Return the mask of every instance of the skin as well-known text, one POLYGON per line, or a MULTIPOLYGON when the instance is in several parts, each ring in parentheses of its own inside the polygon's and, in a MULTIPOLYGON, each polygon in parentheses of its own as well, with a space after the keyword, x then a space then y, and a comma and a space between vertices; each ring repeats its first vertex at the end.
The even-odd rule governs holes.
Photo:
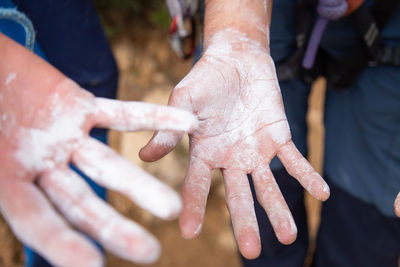
POLYGON ((101 252, 76 229, 83 231, 98 241, 108 250, 123 258, 139 263, 151 263, 159 257, 160 245, 152 235, 135 223, 126 219, 97 197, 86 183, 67 166, 72 162, 99 184, 127 195, 140 206, 165 219, 172 219, 177 216, 181 209, 181 202, 177 193, 151 176, 122 158, 112 150, 89 136, 89 130, 95 126, 127 131, 152 130, 193 131, 197 124, 196 118, 187 112, 171 108, 136 102, 125 102, 96 98, 41 59, 0 33, 0 55, 3 62, 0 66, 0 162, 1 166, 0 179, 0 211, 18 238, 43 256, 55 266, 100 266, 104 264, 101 252))
POLYGON ((400 217, 400 193, 399 193, 396 198, 394 204, 394 208, 395 214, 398 216, 396 217, 400 217))
MULTIPOLYGON (((194 113, 199 118, 199 128, 190 135, 190 162, 182 188, 183 209, 180 218, 180 225, 183 237, 190 239, 200 235, 209 189, 212 169, 220 169, 224 177, 227 207, 230 213, 235 237, 242 255, 249 259, 257 258, 261 249, 259 232, 249 185, 246 175, 251 174, 255 186, 257 198, 268 215, 277 237, 284 244, 291 244, 296 238, 297 230, 291 214, 269 167, 269 162, 277 155, 289 173, 309 192, 318 199, 324 201, 329 197, 329 187, 321 177, 298 151, 292 141, 284 110, 273 61, 269 52, 269 27, 271 8, 271 1, 252 0, 233 1, 225 0, 207 0, 206 5, 204 39, 204 54, 186 77, 173 89, 168 105, 181 108, 194 113)), ((161 131, 155 133, 152 139, 140 152, 140 157, 146 161, 153 161, 162 157, 172 150, 183 135, 161 131)))

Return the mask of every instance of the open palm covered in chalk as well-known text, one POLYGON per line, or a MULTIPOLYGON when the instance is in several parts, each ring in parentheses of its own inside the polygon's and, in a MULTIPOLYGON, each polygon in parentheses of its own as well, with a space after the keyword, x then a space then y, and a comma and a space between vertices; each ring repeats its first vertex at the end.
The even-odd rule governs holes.
POLYGON ((0 133, 0 211, 18 238, 57 266, 103 266, 102 253, 86 238, 72 227, 77 228, 95 239, 108 250, 123 258, 140 263, 148 263, 157 259, 160 252, 158 241, 150 234, 138 225, 123 217, 95 195, 88 185, 74 172, 67 166, 71 161, 81 170, 99 184, 127 195, 140 206, 162 218, 169 219, 176 217, 181 209, 181 202, 176 192, 135 166, 101 143, 89 137, 88 133, 93 126, 126 131, 149 130, 170 130, 182 132, 191 131, 197 126, 197 120, 193 115, 177 109, 136 102, 124 102, 96 98, 42 60, 0 34, 0 55, 9 63, 0 65, 0 112, 1 116, 0 133))
MULTIPOLYGON (((199 127, 190 137, 190 162, 182 189, 183 209, 180 219, 180 227, 185 238, 195 238, 200 232, 204 216, 207 197, 209 190, 212 169, 221 169, 224 177, 227 204, 231 217, 235 236, 242 254, 248 258, 258 257, 260 250, 259 232, 249 183, 246 175, 251 174, 256 190, 257 198, 267 213, 278 238, 282 243, 289 244, 296 239, 297 229, 291 214, 269 167, 269 163, 274 156, 278 156, 289 173, 301 183, 303 187, 319 200, 326 200, 329 196, 329 187, 296 148, 292 141, 284 110, 273 62, 267 50, 243 36, 240 32, 228 29, 213 36, 202 57, 187 76, 179 83, 171 94, 169 105, 182 108, 194 113, 199 119, 199 127)), ((172 150, 183 135, 163 131, 155 134, 149 144, 140 151, 141 158, 148 161, 156 160, 172 150)))

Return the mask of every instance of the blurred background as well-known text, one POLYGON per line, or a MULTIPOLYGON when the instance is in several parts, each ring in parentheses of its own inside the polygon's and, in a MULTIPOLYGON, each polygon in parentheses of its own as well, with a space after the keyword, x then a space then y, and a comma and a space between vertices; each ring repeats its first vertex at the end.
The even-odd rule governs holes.
MULTIPOLYGON (((113 49, 120 72, 118 98, 122 100, 144 101, 159 104, 166 104, 171 90, 185 75, 190 70, 193 60, 182 61, 171 50, 168 39, 170 18, 163 0, 94 0, 106 33, 113 49)), ((140 209, 123 196, 109 191, 108 200, 119 212, 143 225, 160 240, 163 250, 160 260, 151 266, 157 267, 166 266, 177 267, 240 266, 240 261, 231 228, 229 215, 225 206, 223 181, 218 170, 214 172, 202 233, 197 239, 189 241, 181 237, 177 221, 165 222, 140 209)), ((142 162, 138 157, 138 151, 152 136, 152 132, 128 133, 111 132, 109 138, 111 147, 120 153, 134 164, 146 170, 179 191, 184 177, 188 159, 188 140, 186 136, 174 151, 158 162, 149 164, 142 162)), ((314 167, 320 171, 322 166, 323 140, 322 109, 324 101, 324 80, 319 80, 314 85, 310 98, 310 109, 308 114, 309 134, 309 159, 314 167)), ((22 246, 15 238, 0 215, 0 266, 23 266, 22 246)), ((320 203, 307 195, 306 202, 309 213, 310 231, 310 239, 314 240, 319 221, 320 203)), ((136 265, 122 260, 108 253, 107 258, 107 266, 127 267, 136 265)), ((310 255, 313 249, 311 244, 310 255)))

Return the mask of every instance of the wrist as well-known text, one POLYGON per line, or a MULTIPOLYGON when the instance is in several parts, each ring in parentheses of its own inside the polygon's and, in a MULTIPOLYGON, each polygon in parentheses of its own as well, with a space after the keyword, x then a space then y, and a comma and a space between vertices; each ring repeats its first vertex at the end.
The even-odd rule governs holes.
POLYGON ((233 41, 232 45, 237 45, 236 39, 242 38, 245 42, 249 41, 259 43, 259 47, 263 47, 269 51, 269 34, 270 12, 270 1, 256 0, 235 1, 225 0, 206 0, 206 2, 204 36, 204 50, 206 51, 212 42, 214 42, 216 35, 221 35, 221 33, 226 34, 226 42, 230 42, 233 41), (235 40, 235 33, 238 33, 235 40))
POLYGON ((246 32, 242 32, 234 28, 227 28, 219 31, 213 34, 208 40, 207 45, 204 46, 204 56, 216 58, 225 57, 236 58, 237 56, 241 57, 244 56, 249 59, 255 57, 259 58, 263 55, 269 56, 269 47, 262 42, 255 40, 250 38, 246 32))

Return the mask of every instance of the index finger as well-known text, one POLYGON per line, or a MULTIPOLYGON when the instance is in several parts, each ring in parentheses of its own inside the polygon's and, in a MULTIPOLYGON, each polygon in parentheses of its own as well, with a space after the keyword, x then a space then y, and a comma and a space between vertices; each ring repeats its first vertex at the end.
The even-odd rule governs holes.
POLYGON ((95 102, 96 110, 94 115, 96 120, 95 127, 108 128, 121 131, 154 130, 162 130, 188 132, 194 131, 197 126, 198 122, 196 117, 188 112, 177 108, 157 105, 153 104, 133 101, 127 102, 102 98, 95 98, 95 102))

